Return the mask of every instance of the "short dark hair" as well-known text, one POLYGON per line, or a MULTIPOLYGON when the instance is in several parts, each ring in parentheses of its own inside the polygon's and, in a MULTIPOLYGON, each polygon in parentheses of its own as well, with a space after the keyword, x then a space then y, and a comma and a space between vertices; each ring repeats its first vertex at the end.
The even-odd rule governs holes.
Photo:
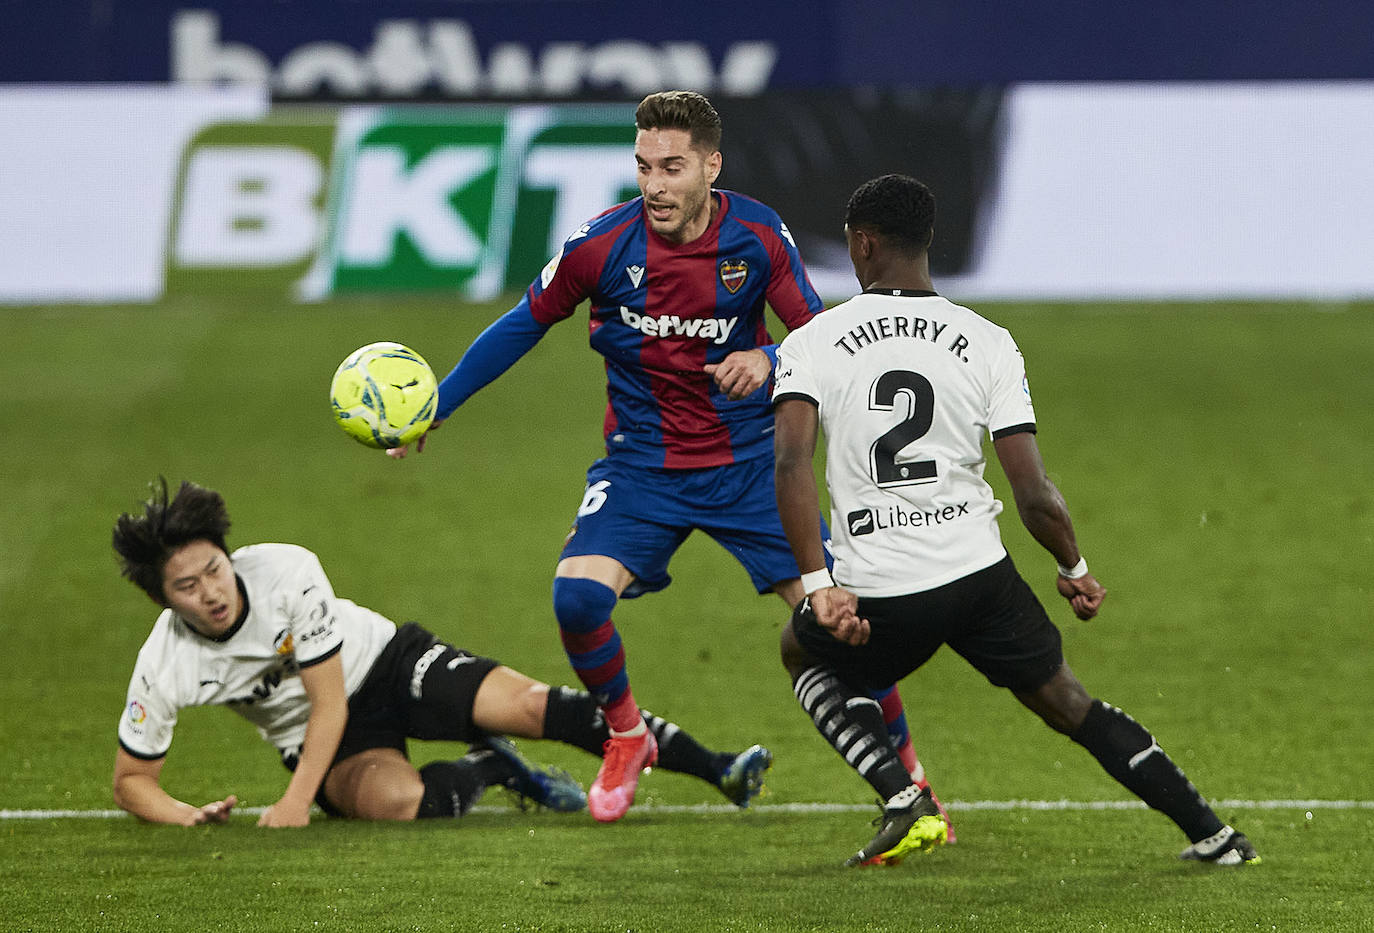
POLYGON ((227 552, 225 541, 230 522, 224 499, 219 493, 191 482, 183 481, 175 497, 169 500, 167 480, 160 476, 152 485, 153 494, 143 505, 141 514, 123 513, 116 520, 111 542, 120 559, 122 575, 134 583, 160 604, 166 605, 162 576, 165 564, 177 549, 196 540, 205 540, 227 552))
POLYGON ((861 228, 875 232, 906 252, 918 252, 929 248, 933 235, 936 207, 934 196, 926 185, 912 177, 899 174, 887 174, 865 182, 852 194, 847 206, 845 223, 850 229, 861 228))
POLYGON ((720 150, 722 131, 721 119, 709 100, 698 92, 684 90, 670 90, 647 95, 636 108, 635 125, 638 130, 661 129, 675 129, 687 131, 693 146, 708 153, 720 150))

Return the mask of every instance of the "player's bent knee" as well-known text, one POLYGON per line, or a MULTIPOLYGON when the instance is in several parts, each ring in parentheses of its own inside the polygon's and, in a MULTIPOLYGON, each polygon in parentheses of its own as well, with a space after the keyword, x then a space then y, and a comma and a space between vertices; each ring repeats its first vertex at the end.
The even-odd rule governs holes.
POLYGON ((1093 702, 1090 696, 1065 663, 1061 665, 1050 680, 1035 690, 1015 693, 1019 701, 1042 718, 1045 723, 1057 732, 1066 735, 1073 733, 1084 720, 1093 702))
POLYGON ((542 738, 548 703, 549 685, 538 683, 529 686, 520 692, 517 703, 517 713, 525 726, 525 730, 520 734, 532 738, 542 738))
POLYGON ((615 590, 606 584, 592 579, 575 577, 556 577, 553 584, 553 603, 555 615, 561 628, 566 631, 579 632, 591 631, 604 624, 610 617, 618 600, 615 590))
POLYGON ((365 820, 386 821, 407 821, 415 819, 417 814, 424 791, 423 784, 417 779, 413 784, 407 783, 403 784, 391 783, 371 786, 357 801, 356 818, 365 820))
POLYGON ((424 787, 419 775, 407 759, 394 749, 375 749, 360 753, 337 764, 326 779, 325 790, 328 798, 346 817, 363 820, 388 821, 407 821, 415 818, 424 792, 424 787))

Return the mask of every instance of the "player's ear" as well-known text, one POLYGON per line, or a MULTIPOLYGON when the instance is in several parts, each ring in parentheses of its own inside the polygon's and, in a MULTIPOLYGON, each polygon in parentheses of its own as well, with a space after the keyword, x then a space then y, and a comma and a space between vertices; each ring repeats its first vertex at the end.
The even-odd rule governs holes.
POLYGON ((871 258, 875 244, 873 237, 869 231, 860 228, 853 230, 853 238, 860 257, 866 260, 871 258))
POLYGON ((713 184, 720 175, 723 165, 723 157, 721 151, 717 150, 709 155, 706 160, 706 172, 708 183, 713 184))

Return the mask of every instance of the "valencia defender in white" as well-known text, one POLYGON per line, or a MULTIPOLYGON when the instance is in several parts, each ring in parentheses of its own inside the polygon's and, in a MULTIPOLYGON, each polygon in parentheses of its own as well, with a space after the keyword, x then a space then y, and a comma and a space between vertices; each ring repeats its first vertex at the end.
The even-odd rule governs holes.
POLYGON ((807 592, 784 633, 784 652, 798 698, 824 736, 886 800, 880 831, 847 864, 888 864, 944 841, 945 828, 927 793, 920 792, 886 746, 881 715, 866 698, 869 688, 899 682, 947 643, 996 686, 1005 687, 1052 728, 1086 748, 1112 777, 1174 821, 1192 842, 1181 857, 1222 864, 1243 864, 1260 860, 1246 837, 1223 823, 1146 729, 1120 710, 1089 695, 1064 661, 1059 631, 1013 565, 997 530, 1001 506, 984 478, 983 440, 990 435, 1025 527, 1058 563, 1057 588, 1081 620, 1095 617, 1106 593, 1081 556, 1065 501, 1048 477, 1035 439, 1036 423, 1022 357, 1008 331, 935 293, 927 257, 936 214, 933 196, 923 184, 907 176, 887 175, 861 185, 848 204, 845 227, 850 256, 863 293, 815 318, 783 340, 775 373, 776 488, 781 517, 807 592), (834 577, 826 570, 812 460, 820 430, 826 437, 826 479, 832 502, 834 577))
MULTIPOLYGON (((112 539, 125 575, 163 608, 138 657, 119 724, 113 790, 117 806, 147 821, 189 825, 226 821, 238 799, 232 794, 203 805, 180 801, 161 787, 161 774, 180 709, 221 704, 250 720, 292 773, 283 795, 260 816, 261 826, 306 826, 313 801, 330 814, 378 821, 461 815, 491 786, 503 786, 542 806, 566 812, 586 808, 586 794, 570 775, 529 764, 505 735, 555 739, 600 755, 610 735, 596 702, 585 692, 545 685, 487 658, 453 647, 412 621, 401 625, 336 595, 315 554, 296 545, 268 543, 229 552, 225 541, 230 522, 221 494, 186 481, 171 498, 164 480, 139 513, 120 515, 112 539), (407 757, 409 739, 469 742, 472 750, 457 761, 434 761, 416 770, 407 757)), ((757 794, 770 754, 759 745, 737 755, 709 751, 675 725, 645 712, 645 723, 660 743, 660 766, 701 777, 742 808, 757 794)))

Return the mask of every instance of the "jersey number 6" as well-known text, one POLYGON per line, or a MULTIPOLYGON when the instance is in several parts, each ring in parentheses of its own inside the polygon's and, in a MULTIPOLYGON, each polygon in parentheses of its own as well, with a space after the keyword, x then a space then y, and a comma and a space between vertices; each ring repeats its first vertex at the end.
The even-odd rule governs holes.
POLYGON ((937 482, 937 464, 932 460, 897 462, 897 455, 904 448, 927 433, 933 424, 934 408, 934 390, 929 380, 915 372, 898 370, 888 372, 876 379, 870 390, 869 409, 879 411, 894 411, 899 394, 904 396, 908 413, 906 417, 877 439, 870 448, 870 472, 876 484, 881 487, 937 482))

